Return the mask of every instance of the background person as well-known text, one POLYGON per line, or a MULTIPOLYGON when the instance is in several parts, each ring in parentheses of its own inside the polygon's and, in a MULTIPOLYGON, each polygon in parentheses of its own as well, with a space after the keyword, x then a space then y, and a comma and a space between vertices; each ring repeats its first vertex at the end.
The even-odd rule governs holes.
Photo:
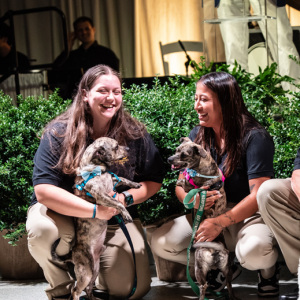
MULTIPOLYGON (((5 74, 12 73, 15 69, 16 65, 15 64, 15 60, 14 53, 12 50, 12 43, 11 28, 6 23, 2 22, 1 24, 0 22, 0 74, 4 75, 5 74)), ((17 55, 18 67, 19 71, 22 72, 28 71, 28 69, 30 66, 30 62, 27 56, 22 53, 17 51, 17 55)))
MULTIPOLYGON (((294 170, 291 178, 283 179, 274 179, 264 182, 259 189, 257 195, 257 199, 259 210, 264 221, 272 231, 278 243, 288 268, 296 277, 300 267, 300 149, 299 147, 294 164, 294 170)), ((299 287, 296 291, 285 295, 281 295, 281 300, 295 299, 299 299, 299 287)))
POLYGON ((71 32, 69 39, 69 49, 70 51, 69 56, 66 61, 63 61, 63 53, 54 61, 54 71, 49 73, 49 80, 51 87, 60 87, 61 91, 60 93, 63 98, 72 98, 74 91, 84 73, 90 68, 99 64, 104 64, 109 66, 114 70, 119 71, 119 60, 112 50, 97 43, 95 39, 95 27, 91 18, 83 16, 75 20, 73 24, 74 32, 71 32), (73 45, 77 38, 82 43, 78 49, 72 50, 73 45))
MULTIPOLYGON (((151 279, 148 258, 141 223, 138 217, 136 205, 146 200, 159 190, 164 176, 163 162, 155 145, 143 124, 134 119, 124 110, 122 98, 121 81, 118 73, 106 65, 97 65, 86 72, 81 79, 76 96, 70 108, 47 125, 34 159, 34 167, 33 178, 34 192, 31 205, 28 211, 26 226, 28 233, 28 243, 30 253, 43 269, 45 277, 49 284, 46 292, 49 299, 67 299, 74 284, 73 278, 65 271, 57 267, 50 261, 51 257, 50 249, 54 241, 61 239, 56 251, 58 255, 68 254, 74 241, 74 231, 73 218, 92 218, 94 205, 74 195, 72 189, 77 168, 84 151, 95 139, 105 136, 116 139, 120 145, 126 145, 130 148, 128 160, 123 166, 116 164, 109 170, 120 176, 139 182, 143 185, 138 189, 131 189, 127 191, 133 198, 133 205, 127 208, 135 222, 126 225, 132 239, 137 263, 137 288, 135 293, 130 299, 140 299, 149 291, 151 279)), ((105 244, 106 248, 100 259, 100 272, 97 282, 97 287, 116 297, 124 298, 129 294, 133 286, 134 276, 134 264, 130 247, 124 234, 117 224, 112 219, 109 223, 105 244)), ((116 213, 115 209, 97 205, 96 218, 110 220, 116 213)), ((116 198, 126 206, 129 206, 122 191, 118 191, 116 198)))
MULTIPOLYGON (((217 217, 204 220, 200 225, 195 236, 195 241, 212 241, 223 231, 228 249, 235 254, 242 267, 251 270, 258 270, 259 275, 258 292, 259 296, 273 296, 278 295, 278 270, 276 263, 278 254, 274 244, 274 237, 257 212, 256 194, 259 187, 263 182, 273 177, 273 165, 274 145, 271 137, 248 111, 244 103, 240 89, 234 77, 224 72, 214 72, 202 76, 196 85, 195 102, 194 107, 198 114, 199 124, 190 133, 189 138, 204 147, 212 156, 225 176, 224 186, 227 198, 228 211, 217 217)), ((154 231, 149 240, 153 253, 165 259, 183 264, 187 264, 187 250, 192 234, 192 216, 189 214, 175 219, 163 225, 154 231)), ((209 283, 210 287, 216 291, 220 291, 225 285, 225 278, 221 278, 218 273, 210 276, 209 283)), ((207 196, 205 209, 212 207, 215 200, 220 197, 219 191, 207 191, 207 196)), ((182 187, 176 186, 176 194, 181 203, 186 195, 182 187)), ((199 206, 199 197, 195 208, 199 206)), ((178 178, 183 179, 183 173, 178 178)), ((239 270, 235 270, 235 277, 239 270)))
MULTIPOLYGON (((265 6, 265 0, 221 0, 217 10, 219 19, 228 19, 238 17, 244 17, 250 14, 249 8, 252 7, 254 16, 264 16, 265 14, 276 17, 276 20, 268 19, 267 24, 267 33, 266 30, 266 22, 263 18, 257 22, 265 39, 268 35, 268 46, 270 50, 272 58, 278 65, 279 74, 283 76, 287 75, 299 81, 300 75, 300 69, 296 62, 289 58, 289 54, 295 56, 299 59, 299 54, 293 41, 293 31, 288 18, 285 6, 285 0, 266 0, 267 10, 265 6)), ((237 23, 235 22, 221 22, 220 25, 221 32, 224 43, 227 64, 234 65, 236 59, 243 69, 248 70, 248 57, 249 35, 249 29, 247 19, 246 21, 237 23)), ((296 90, 296 87, 284 82, 282 86, 286 89, 296 90)))

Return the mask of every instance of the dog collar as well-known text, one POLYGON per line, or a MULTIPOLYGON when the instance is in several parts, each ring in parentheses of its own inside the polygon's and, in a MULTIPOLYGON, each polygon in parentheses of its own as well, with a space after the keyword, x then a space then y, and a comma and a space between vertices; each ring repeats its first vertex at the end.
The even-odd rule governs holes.
MULTIPOLYGON (((199 177, 211 179, 220 177, 222 178, 222 182, 224 182, 225 178, 221 170, 219 168, 219 170, 221 173, 221 175, 217 176, 212 176, 204 175, 199 173, 195 170, 187 168, 186 168, 183 173, 183 174, 188 182, 193 186, 196 188, 198 188, 200 187, 196 185, 193 180, 193 177, 199 177)), ((221 186, 218 188, 217 188, 218 190, 221 186)))
MULTIPOLYGON (((77 184, 76 187, 79 191, 82 191, 88 181, 96 176, 99 176, 106 171, 102 172, 100 166, 96 166, 91 172, 87 171, 83 171, 77 176, 83 176, 81 177, 85 180, 80 184, 77 184)), ((113 172, 107 171, 109 173, 116 178, 117 181, 114 186, 113 189, 115 192, 115 186, 121 181, 119 177, 115 174, 113 172)), ((90 193, 86 192, 86 195, 93 197, 90 193)))

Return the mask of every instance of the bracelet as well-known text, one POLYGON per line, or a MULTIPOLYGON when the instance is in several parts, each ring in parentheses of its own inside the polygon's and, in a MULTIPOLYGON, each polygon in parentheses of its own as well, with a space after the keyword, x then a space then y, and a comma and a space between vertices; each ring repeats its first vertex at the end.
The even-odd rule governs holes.
POLYGON ((92 218, 95 218, 96 214, 96 210, 97 206, 98 205, 94 204, 93 214, 92 218))

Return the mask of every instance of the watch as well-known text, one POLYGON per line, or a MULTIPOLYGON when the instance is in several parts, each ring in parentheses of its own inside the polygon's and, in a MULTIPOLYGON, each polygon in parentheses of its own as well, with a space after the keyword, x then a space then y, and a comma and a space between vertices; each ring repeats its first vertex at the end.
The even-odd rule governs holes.
POLYGON ((133 205, 134 201, 133 202, 133 197, 129 192, 125 191, 121 193, 125 196, 125 203, 128 208, 130 206, 133 205))

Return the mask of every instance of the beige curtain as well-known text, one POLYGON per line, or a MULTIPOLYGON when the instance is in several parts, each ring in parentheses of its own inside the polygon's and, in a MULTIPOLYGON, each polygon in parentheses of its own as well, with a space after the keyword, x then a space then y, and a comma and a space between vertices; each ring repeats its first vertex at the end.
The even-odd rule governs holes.
MULTIPOLYGON (((205 46, 205 51, 201 53, 199 52, 189 52, 189 56, 197 62, 199 62, 202 55, 211 61, 222 61, 224 58, 224 52, 222 40, 217 25, 210 26, 209 31, 204 34, 204 27, 203 18, 209 18, 213 16, 215 12, 213 1, 209 0, 205 0, 204 10, 201 4, 202 0, 135 0, 135 46, 136 76, 141 77, 159 75, 164 75, 161 55, 159 43, 160 41, 164 44, 180 40, 193 41, 202 41, 205 46), (218 46, 218 51, 215 50, 218 46)), ((185 63, 187 60, 184 52, 169 54, 167 60, 168 60, 171 74, 186 74, 185 63)))

